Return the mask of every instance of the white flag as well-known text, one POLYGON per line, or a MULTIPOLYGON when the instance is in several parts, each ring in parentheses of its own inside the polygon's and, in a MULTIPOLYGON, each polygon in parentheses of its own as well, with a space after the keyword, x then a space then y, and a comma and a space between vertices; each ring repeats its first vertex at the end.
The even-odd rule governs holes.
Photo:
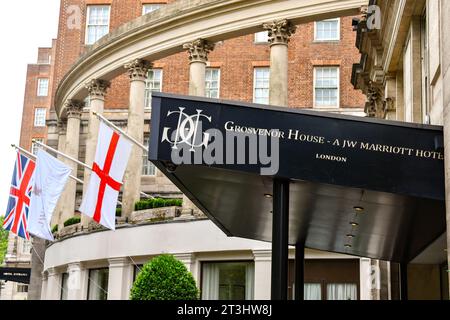
MULTIPOLYGON (((117 201, 123 178, 131 151, 132 146, 131 142, 123 137, 101 122, 100 124, 97 149, 88 187, 84 196, 79 211, 90 217, 95 221, 110 229, 115 230, 115 221, 117 201)), ((141 183, 137 180, 136 183, 141 183)))
POLYGON ((50 228, 51 219, 57 203, 64 189, 72 169, 43 150, 39 150, 37 154, 36 166, 32 194, 30 202, 30 209, 28 219, 28 232, 40 238, 55 241, 50 228))

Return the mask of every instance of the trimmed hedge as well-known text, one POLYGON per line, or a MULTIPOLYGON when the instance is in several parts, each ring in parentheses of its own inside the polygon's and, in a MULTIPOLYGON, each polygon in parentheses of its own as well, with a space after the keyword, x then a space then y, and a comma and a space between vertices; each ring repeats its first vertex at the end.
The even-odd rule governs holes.
POLYGON ((153 259, 143 267, 137 276, 132 288, 130 296, 130 300, 197 300, 199 297, 199 291, 192 275, 183 263, 176 259, 171 255, 162 255, 153 259))
POLYGON ((182 206, 182 200, 180 199, 171 199, 156 198, 152 199, 147 199, 139 201, 135 204, 135 211, 158 208, 175 206, 180 207, 182 206))
POLYGON ((122 213, 122 208, 116 208, 116 217, 121 217, 122 213))
POLYGON ((52 233, 54 233, 58 232, 58 225, 57 224, 53 226, 51 230, 52 233))
POLYGON ((77 224, 81 222, 81 218, 79 217, 72 217, 70 218, 64 222, 64 227, 65 227, 77 224))

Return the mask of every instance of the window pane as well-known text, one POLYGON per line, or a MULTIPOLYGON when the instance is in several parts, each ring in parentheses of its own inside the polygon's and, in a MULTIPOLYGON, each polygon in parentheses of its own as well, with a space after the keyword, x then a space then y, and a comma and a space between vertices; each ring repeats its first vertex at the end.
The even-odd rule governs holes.
POLYGON ((315 85, 314 89, 315 93, 315 106, 320 107, 338 107, 339 95, 339 73, 337 67, 316 67, 315 70, 315 85))
POLYGON ((68 273, 64 273, 62 274, 61 287, 61 300, 68 300, 68 283, 69 275, 68 273))
POLYGON ((315 31, 316 36, 315 40, 322 41, 339 40, 339 30, 340 20, 338 19, 331 19, 329 20, 319 21, 315 23, 316 33, 315 31))
POLYGON ((205 75, 206 97, 213 98, 219 98, 220 69, 218 68, 207 68, 206 71, 205 75))
MULTIPOLYGON (((32 148, 31 152, 35 155, 37 155, 38 150, 39 148, 38 144, 37 144, 33 142, 32 143, 32 148)), ((35 141, 39 142, 44 143, 44 139, 40 138, 34 138, 35 141)))
POLYGON ((254 73, 254 102, 257 103, 264 104, 268 104, 269 102, 269 84, 270 72, 270 68, 255 68, 254 73))
POLYGON ((254 295, 254 263, 250 262, 222 263, 208 263, 202 263, 202 299, 207 300, 252 300, 254 295))
POLYGON ((304 300, 322 300, 322 294, 321 290, 322 290, 321 284, 305 283, 304 286, 304 300))
POLYGON ((268 36, 268 31, 264 31, 256 33, 255 34, 255 42, 258 43, 267 43, 269 41, 268 36))
POLYGON ((92 5, 88 6, 88 10, 86 28, 86 44, 92 44, 107 34, 109 31, 110 7, 103 5, 101 6, 92 5))
POLYGON ((45 123, 46 119, 46 109, 44 108, 36 108, 35 111, 34 127, 43 127, 47 124, 45 123))
MULTIPOLYGON (((148 153, 147 155, 144 151, 143 156, 143 162, 142 175, 147 176, 155 176, 156 174, 156 168, 154 164, 148 160, 148 153)), ((144 140, 144 145, 148 147, 149 147, 149 137, 145 137, 144 140)))
POLYGON ((48 88, 49 80, 45 78, 40 78, 42 79, 38 79, 38 86, 37 95, 40 96, 47 96, 48 94, 48 88))
POLYGON ((328 284, 327 287, 327 300, 357 300, 358 296, 357 291, 357 285, 355 284, 328 284))
POLYGON ((145 107, 149 109, 151 108, 151 92, 161 92, 162 90, 162 69, 152 69, 148 71, 146 83, 145 96, 145 107))
POLYGON ((89 271, 89 281, 88 300, 107 300, 108 290, 108 285, 109 269, 105 268, 106 269, 94 269, 89 271))
POLYGON ((153 11, 157 10, 161 8, 161 4, 144 4, 143 7, 143 15, 144 15, 153 11))

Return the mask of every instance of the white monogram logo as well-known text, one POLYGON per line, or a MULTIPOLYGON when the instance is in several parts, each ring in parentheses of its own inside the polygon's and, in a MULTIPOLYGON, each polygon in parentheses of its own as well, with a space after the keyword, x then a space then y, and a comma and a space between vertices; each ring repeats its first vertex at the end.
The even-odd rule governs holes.
POLYGON ((190 151, 194 152, 195 148, 205 146, 207 148, 210 137, 209 133, 203 133, 201 141, 197 138, 198 134, 197 132, 199 128, 199 122, 201 127, 201 117, 206 118, 211 124, 212 118, 201 113, 204 111, 196 109, 197 114, 190 116, 184 113, 185 108, 179 107, 179 111, 169 111, 166 117, 168 117, 174 114, 179 114, 177 128, 175 132, 175 136, 174 140, 170 140, 169 136, 169 132, 170 128, 166 127, 164 129, 161 142, 168 142, 172 145, 172 149, 178 150, 178 145, 184 143, 191 147, 190 151))

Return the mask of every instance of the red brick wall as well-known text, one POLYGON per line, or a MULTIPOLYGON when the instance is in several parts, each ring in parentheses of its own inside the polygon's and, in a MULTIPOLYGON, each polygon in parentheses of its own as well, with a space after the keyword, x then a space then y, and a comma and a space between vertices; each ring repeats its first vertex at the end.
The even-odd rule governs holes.
MULTIPOLYGON (((313 66, 318 65, 340 65, 340 101, 341 107, 363 107, 365 100, 361 93, 353 89, 350 80, 353 63, 359 62, 360 56, 355 46, 355 34, 352 30, 351 17, 341 18, 341 41, 334 43, 314 43, 314 23, 299 26, 289 45, 289 107, 313 107, 313 66)), ((85 50, 85 18, 87 4, 111 4, 111 12, 110 31, 142 14, 142 3, 162 3, 167 1, 137 0, 62 0, 57 47, 57 59, 55 69, 55 79, 54 88, 79 57, 85 50), (79 5, 83 16, 81 29, 67 29, 67 8, 71 5, 79 5)), ((225 41, 216 48, 210 55, 210 61, 212 65, 221 67, 221 98, 246 101, 252 101, 253 95, 253 66, 267 65, 269 60, 269 46, 265 44, 254 44, 254 34, 242 37, 225 41)), ((163 67, 163 91, 172 93, 187 94, 188 90, 189 69, 187 53, 180 53, 155 62, 155 67, 163 67)), ((129 86, 127 78, 123 75, 114 80, 106 101, 106 108, 127 108, 129 86)))

